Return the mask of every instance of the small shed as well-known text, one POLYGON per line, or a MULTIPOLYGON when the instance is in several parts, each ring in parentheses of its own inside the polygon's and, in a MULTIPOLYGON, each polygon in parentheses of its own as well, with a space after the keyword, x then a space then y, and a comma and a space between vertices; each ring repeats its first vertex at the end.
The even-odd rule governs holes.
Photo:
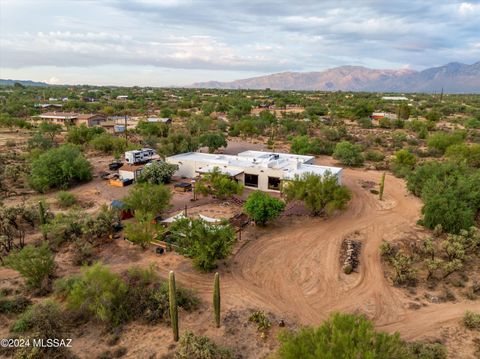
POLYGON ((143 172, 144 166, 124 165, 119 170, 119 174, 120 178, 125 179, 136 180, 141 173, 143 172))
POLYGON ((133 217, 134 215, 132 211, 126 207, 125 203, 119 200, 113 200, 111 203, 110 207, 119 211, 120 215, 120 219, 123 220, 128 219, 133 217))

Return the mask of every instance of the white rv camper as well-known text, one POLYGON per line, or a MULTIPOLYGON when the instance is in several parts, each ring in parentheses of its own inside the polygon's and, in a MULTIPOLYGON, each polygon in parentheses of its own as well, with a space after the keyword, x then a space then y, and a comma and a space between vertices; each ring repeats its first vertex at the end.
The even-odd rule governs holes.
POLYGON ((148 148, 144 148, 139 150, 134 150, 125 152, 125 159, 127 163, 132 164, 144 163, 152 159, 155 154, 155 150, 148 148))

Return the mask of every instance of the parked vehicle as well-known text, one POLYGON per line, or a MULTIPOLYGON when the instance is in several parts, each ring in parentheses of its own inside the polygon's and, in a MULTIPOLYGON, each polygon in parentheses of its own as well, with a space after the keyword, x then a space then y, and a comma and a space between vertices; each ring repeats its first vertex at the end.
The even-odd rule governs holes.
POLYGON ((152 159, 155 154, 156 154, 155 150, 148 148, 144 148, 139 150, 126 151, 125 154, 125 159, 127 163, 131 164, 144 163, 152 159))
POLYGON ((117 170, 123 166, 123 163, 121 162, 113 162, 108 165, 108 166, 111 171, 117 170))

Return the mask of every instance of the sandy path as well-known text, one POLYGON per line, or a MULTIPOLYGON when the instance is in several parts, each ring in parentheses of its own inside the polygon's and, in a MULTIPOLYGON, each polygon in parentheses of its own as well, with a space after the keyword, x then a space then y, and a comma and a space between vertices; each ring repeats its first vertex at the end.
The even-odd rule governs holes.
MULTIPOLYGON (((264 229, 256 228, 257 238, 253 238, 243 245, 230 261, 231 265, 222 269, 222 289, 225 308, 257 307, 274 312, 281 317, 292 318, 303 324, 318 324, 334 311, 361 312, 373 319, 378 327, 390 331, 399 331, 405 338, 414 339, 437 334, 439 326, 449 322, 457 322, 466 309, 480 310, 480 303, 462 302, 431 305, 417 310, 408 309, 408 304, 412 301, 403 290, 395 288, 385 279, 379 253, 379 246, 383 240, 390 240, 397 234, 413 229, 420 215, 421 201, 406 192, 404 181, 387 175, 385 201, 381 202, 373 195, 361 187, 361 180, 378 181, 382 173, 375 171, 354 170, 346 169, 344 175, 344 182, 353 191, 353 198, 348 210, 334 217, 327 219, 308 218, 290 219, 264 229), (358 274, 347 276, 342 273, 339 261, 339 255, 342 239, 347 235, 357 230, 362 232, 364 239, 358 274)), ((195 272, 188 263, 181 260, 175 265, 179 280, 196 288, 208 301, 211 295, 211 275, 205 275, 195 272)))

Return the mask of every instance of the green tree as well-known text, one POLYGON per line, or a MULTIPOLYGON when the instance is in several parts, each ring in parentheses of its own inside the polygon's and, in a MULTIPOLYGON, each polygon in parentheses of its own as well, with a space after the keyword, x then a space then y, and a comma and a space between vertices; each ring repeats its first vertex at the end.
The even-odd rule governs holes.
POLYGON ((285 203, 281 200, 273 197, 266 193, 261 191, 253 191, 249 196, 246 202, 245 201, 244 209, 248 216, 256 223, 263 226, 268 222, 276 218, 281 214, 285 207, 285 203))
POLYGON ((360 146, 352 144, 347 141, 342 141, 336 145, 333 155, 334 158, 339 160, 343 165, 350 166, 360 166, 363 164, 364 158, 362 154, 362 150, 360 146))
POLYGON ((450 133, 442 132, 438 132, 438 133, 431 135, 427 139, 427 144, 428 148, 438 151, 440 154, 444 154, 448 147, 454 145, 462 143, 464 140, 464 134, 459 132, 450 133))
POLYGON ((140 183, 146 182, 152 184, 162 184, 169 183, 173 175, 178 168, 178 165, 169 164, 163 161, 161 162, 153 162, 145 166, 143 171, 139 177, 137 178, 137 182, 140 183))
POLYGON ((73 126, 68 129, 67 137, 67 141, 73 144, 82 145, 89 142, 96 136, 105 133, 105 130, 101 127, 96 126, 89 128, 84 123, 79 126, 73 126))
POLYGON ((414 167, 417 161, 415 155, 405 148, 396 152, 394 158, 392 162, 391 168, 394 174, 398 177, 405 177, 414 167))
POLYGON ((148 245, 158 234, 160 230, 159 226, 154 223, 154 218, 150 215, 135 215, 136 223, 126 223, 125 234, 126 238, 135 244, 140 245, 144 250, 148 245))
POLYGON ((318 328, 305 327, 296 333, 288 331, 282 333, 280 337, 281 346, 278 351, 279 357, 283 359, 313 359, 322 358, 329 359, 346 358, 399 359, 412 359, 405 344, 398 333, 392 335, 384 332, 376 332, 372 323, 363 316, 335 313, 318 328))
POLYGON ((44 291, 49 289, 50 280, 55 268, 54 257, 47 244, 45 241, 41 246, 37 247, 30 245, 26 246, 18 252, 10 254, 6 259, 6 265, 11 268, 18 271, 25 279, 28 287, 44 291))
POLYGON ((174 222, 170 227, 171 237, 178 246, 181 253, 189 257, 192 257, 194 266, 199 269, 205 271, 209 271, 215 268, 217 260, 226 258, 231 253, 235 239, 235 230, 227 223, 216 224, 211 224, 199 219, 181 219, 174 222))
POLYGON ((147 183, 139 183, 132 188, 127 196, 123 198, 123 201, 128 208, 136 212, 139 212, 144 215, 148 214, 152 216, 156 216, 168 207, 171 197, 171 192, 169 188, 163 185, 159 185, 147 183))
POLYGON ((76 182, 85 182, 91 180, 92 176, 92 166, 75 145, 67 144, 56 148, 50 149, 31 162, 31 169, 28 181, 32 188, 40 192, 44 192, 51 188, 60 188, 64 189, 76 182))
POLYGON ((218 167, 216 167, 210 172, 205 174, 199 179, 195 185, 195 190, 199 193, 203 195, 211 195, 215 196, 220 199, 226 199, 234 195, 239 195, 243 192, 243 188, 242 184, 236 181, 227 175, 222 173, 218 167))
POLYGON ((456 144, 448 147, 446 151, 445 156, 451 160, 458 163, 465 163, 469 166, 476 168, 480 168, 480 144, 474 144, 470 145, 464 144, 456 144))
POLYGON ((201 146, 205 146, 208 147, 208 151, 209 153, 213 153, 218 149, 222 147, 227 147, 227 141, 224 134, 220 132, 209 132, 202 135, 199 140, 201 146))
POLYGON ((85 268, 81 276, 76 279, 66 297, 67 304, 70 308, 83 310, 101 320, 113 324, 118 324, 122 322, 127 315, 128 308, 126 308, 121 304, 125 302, 125 298, 127 291, 127 287, 118 275, 113 273, 106 267, 97 262, 93 266, 85 268))
POLYGON ((49 123, 44 121, 40 124, 38 129, 41 134, 44 135, 48 136, 51 142, 53 143, 57 134, 61 133, 62 129, 62 126, 57 124, 49 123))
POLYGON ((339 184, 336 176, 328 172, 322 176, 308 173, 300 177, 296 177, 292 180, 284 184, 283 189, 283 193, 286 197, 287 201, 298 200, 303 201, 308 209, 315 215, 319 215, 324 213, 331 214, 336 210, 340 210, 344 209, 351 198, 350 191, 346 187, 339 184))

